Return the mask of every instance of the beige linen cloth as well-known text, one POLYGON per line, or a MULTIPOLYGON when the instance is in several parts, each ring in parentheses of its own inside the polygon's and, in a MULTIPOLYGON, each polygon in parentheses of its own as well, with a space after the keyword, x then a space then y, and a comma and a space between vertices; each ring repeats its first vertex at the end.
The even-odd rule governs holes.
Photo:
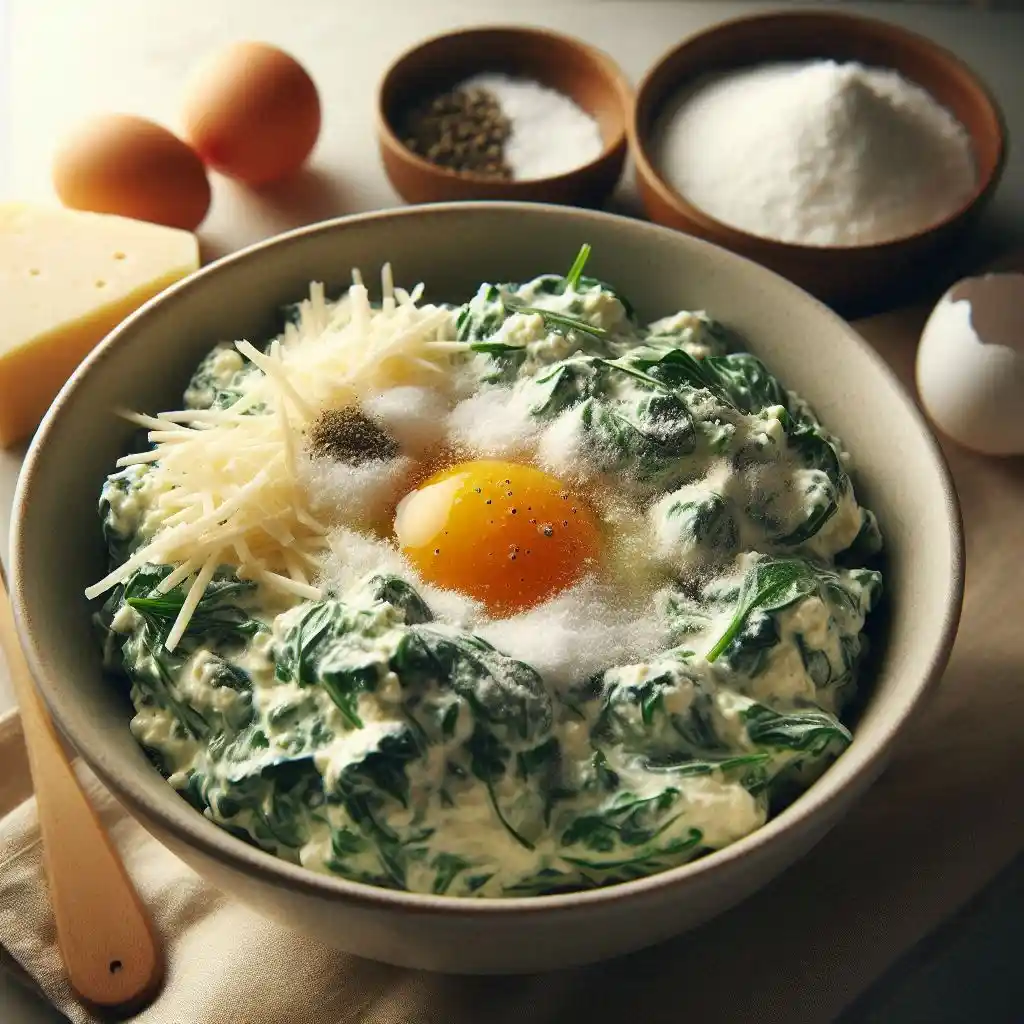
MULTIPOLYGON (((459 978, 386 967, 341 954, 270 924, 214 891, 124 814, 84 768, 79 769, 168 945, 167 985, 158 1000, 136 1018, 141 1024, 466 1024, 503 1021, 553 1024, 630 1020, 801 1024, 831 1020, 900 955, 971 896, 1024 846, 1024 746, 1019 739, 1024 713, 1024 634, 1020 627, 1024 580, 1018 560, 1024 548, 1024 460, 988 460, 947 448, 962 499, 968 546, 968 589, 961 629, 947 675, 890 768, 860 804, 808 857, 743 905, 699 930, 652 949, 602 965, 529 977, 459 978)), ((95 1020, 70 995, 61 967, 48 907, 34 807, 29 791, 21 751, 9 741, 0 756, 0 842, 0 944, 75 1024, 95 1020)), ((882 317, 860 326, 907 381, 922 317, 920 311, 882 317)))

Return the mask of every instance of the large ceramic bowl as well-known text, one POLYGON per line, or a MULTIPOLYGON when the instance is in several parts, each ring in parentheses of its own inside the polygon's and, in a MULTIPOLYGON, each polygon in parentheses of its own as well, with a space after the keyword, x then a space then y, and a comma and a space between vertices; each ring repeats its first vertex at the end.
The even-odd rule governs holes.
POLYGON ((62 392, 34 440, 18 489, 13 530, 13 592, 19 626, 39 686, 60 725, 96 773, 142 824, 211 883, 271 917, 347 951, 383 961, 435 970, 473 973, 533 971, 585 963, 651 944, 704 921, 750 894, 804 854, 838 820, 881 770, 900 734, 945 664, 958 621, 963 581, 962 539, 956 497, 939 449, 910 399, 880 360, 848 325, 790 283, 749 261, 674 231, 613 216, 558 207, 485 203, 430 206, 342 219, 293 232, 221 260, 171 288, 127 319, 86 361, 62 392), (812 788, 758 832, 695 863, 627 884, 579 894, 488 901, 396 893, 305 871, 249 847, 192 810, 148 763, 128 731, 129 705, 101 669, 83 588, 104 574, 105 555, 96 509, 100 484, 127 442, 129 429, 111 410, 127 406, 149 410, 174 407, 196 362, 218 339, 266 336, 277 305, 303 296, 312 278, 340 290, 354 264, 369 273, 390 259, 398 281, 426 281, 429 297, 459 300, 481 280, 521 279, 567 266, 584 241, 593 244, 593 271, 618 286, 648 319, 684 307, 702 307, 741 331, 786 384, 806 396, 856 457, 856 485, 879 517, 888 545, 888 628, 853 744, 812 788))

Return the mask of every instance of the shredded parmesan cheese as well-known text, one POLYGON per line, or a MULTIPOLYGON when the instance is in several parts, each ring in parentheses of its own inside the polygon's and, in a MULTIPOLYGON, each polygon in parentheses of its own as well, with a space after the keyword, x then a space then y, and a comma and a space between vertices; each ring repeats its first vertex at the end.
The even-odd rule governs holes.
POLYGON ((130 558, 84 592, 91 600, 124 581, 146 563, 173 566, 158 588, 164 594, 196 575, 165 644, 170 651, 179 643, 218 565, 231 564, 240 578, 255 580, 286 594, 311 601, 322 593, 312 582, 328 547, 329 513, 310 503, 300 467, 304 432, 323 411, 345 407, 388 388, 442 377, 454 335, 451 309, 420 303, 422 284, 410 292, 395 286, 389 264, 382 269, 382 307, 373 309, 359 271, 353 271, 353 285, 340 301, 328 305, 322 284, 312 283, 309 298, 299 304, 298 318, 263 352, 244 339, 235 343, 238 352, 260 371, 243 378, 241 397, 227 409, 173 410, 154 416, 125 410, 121 416, 148 430, 152 450, 119 458, 118 467, 149 463, 161 479, 157 508, 159 528, 130 558))
POLYGON ((221 552, 217 551, 207 557, 207 558, 191 587, 174 622, 165 642, 165 646, 168 651, 173 651, 183 635, 191 618, 216 570, 221 552))

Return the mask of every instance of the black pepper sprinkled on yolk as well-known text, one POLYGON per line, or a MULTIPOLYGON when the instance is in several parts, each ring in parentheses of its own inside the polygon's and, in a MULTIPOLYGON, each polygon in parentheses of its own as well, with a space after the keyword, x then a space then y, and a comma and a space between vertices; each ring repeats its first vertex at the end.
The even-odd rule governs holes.
POLYGON ((429 583, 479 599, 494 613, 512 614, 544 601, 599 567, 601 540, 597 519, 562 482, 535 467, 489 459, 457 464, 431 477, 402 500, 396 513, 395 533, 403 553, 429 583), (514 575, 508 570, 514 561, 517 570, 514 575), (564 504, 571 499, 571 512, 564 504))

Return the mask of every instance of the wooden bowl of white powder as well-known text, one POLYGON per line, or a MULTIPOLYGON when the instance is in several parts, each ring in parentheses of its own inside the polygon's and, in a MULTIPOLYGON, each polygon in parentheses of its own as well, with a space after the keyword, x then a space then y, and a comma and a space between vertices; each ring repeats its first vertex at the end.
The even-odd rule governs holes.
POLYGON ((655 221, 707 239, 769 266, 848 315, 877 310, 935 276, 953 272, 955 245, 994 192, 1005 162, 1006 140, 1002 115, 986 87, 960 59, 924 38, 885 22, 842 14, 797 12, 761 15, 727 22, 682 42, 655 65, 640 84, 630 130, 639 190, 648 215, 655 221))
POLYGON ((632 103, 631 89, 620 69, 608 55, 575 38, 539 28, 484 26, 444 34, 427 39, 399 56, 385 72, 378 91, 377 132, 382 164, 395 191, 409 203, 472 200, 512 200, 600 207, 619 181, 627 153, 627 123, 632 103), (448 111, 459 108, 455 98, 468 92, 484 93, 505 125, 506 137, 498 146, 505 177, 484 174, 469 161, 452 160, 451 145, 471 148, 482 125, 467 113, 448 115, 431 141, 442 145, 415 147, 410 117, 438 102, 448 111), (447 149, 448 160, 430 159, 434 149, 447 149))

